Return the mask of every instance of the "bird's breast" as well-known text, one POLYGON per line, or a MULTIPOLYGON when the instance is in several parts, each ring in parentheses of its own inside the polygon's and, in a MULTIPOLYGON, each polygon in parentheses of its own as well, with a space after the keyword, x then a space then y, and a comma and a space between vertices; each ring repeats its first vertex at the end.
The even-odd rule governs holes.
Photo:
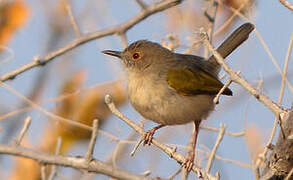
POLYGON ((185 96, 178 94, 172 89, 167 85, 166 77, 157 75, 151 76, 136 76, 129 74, 128 78, 128 95, 131 103, 134 108, 145 118, 153 121, 160 124, 169 125, 184 124, 193 121, 198 120, 205 119, 210 112, 214 106, 212 101, 213 97, 209 95, 185 96))

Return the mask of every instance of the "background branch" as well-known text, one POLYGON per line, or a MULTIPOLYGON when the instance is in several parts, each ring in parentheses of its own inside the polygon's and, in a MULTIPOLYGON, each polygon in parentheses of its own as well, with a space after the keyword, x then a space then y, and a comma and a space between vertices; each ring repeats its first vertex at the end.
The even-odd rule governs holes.
POLYGON ((37 55, 31 62, 1 76, 0 78, 0 82, 5 82, 5 81, 13 79, 20 74, 38 66, 42 66, 49 62, 55 58, 81 45, 90 41, 107 36, 122 33, 120 32, 125 32, 140 22, 153 14, 163 11, 169 8, 179 4, 184 0, 165 0, 158 3, 148 6, 144 9, 142 9, 140 13, 136 16, 123 23, 104 30, 96 31, 98 32, 89 33, 82 35, 66 45, 46 55, 41 57, 37 55))
POLYGON ((147 178, 143 176, 134 174, 126 171, 117 169, 100 161, 96 160, 92 160, 91 162, 88 162, 87 159, 83 158, 74 157, 57 155, 53 155, 46 153, 41 152, 37 152, 27 149, 19 147, 0 145, 0 154, 4 154, 18 156, 32 159, 43 164, 57 165, 60 166, 69 167, 81 170, 85 170, 89 172, 92 172, 104 174, 108 176, 120 179, 129 180, 149 180, 152 178, 147 178))

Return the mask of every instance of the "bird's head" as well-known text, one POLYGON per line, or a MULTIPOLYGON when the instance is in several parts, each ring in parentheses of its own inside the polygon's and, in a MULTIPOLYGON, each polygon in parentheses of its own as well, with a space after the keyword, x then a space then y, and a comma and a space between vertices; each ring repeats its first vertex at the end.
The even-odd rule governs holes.
POLYGON ((153 66, 153 64, 158 64, 158 62, 164 61, 164 60, 168 54, 172 52, 165 48, 160 45, 160 44, 152 42, 145 40, 140 40, 131 44, 123 51, 117 51, 107 50, 101 51, 105 54, 117 57, 121 60, 125 68, 128 70, 143 71, 153 66))

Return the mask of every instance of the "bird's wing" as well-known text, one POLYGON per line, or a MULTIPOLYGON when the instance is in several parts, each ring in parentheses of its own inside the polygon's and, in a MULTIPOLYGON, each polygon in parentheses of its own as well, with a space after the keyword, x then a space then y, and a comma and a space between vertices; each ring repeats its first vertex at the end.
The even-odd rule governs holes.
MULTIPOLYGON (((223 85, 218 79, 204 71, 198 70, 200 71, 195 71, 190 69, 184 68, 175 68, 169 70, 167 76, 167 81, 169 86, 176 90, 179 94, 188 96, 195 95, 203 94, 216 95, 220 90, 223 86, 223 85)), ((222 94, 227 95, 232 95, 232 91, 228 88, 226 88, 222 94)))

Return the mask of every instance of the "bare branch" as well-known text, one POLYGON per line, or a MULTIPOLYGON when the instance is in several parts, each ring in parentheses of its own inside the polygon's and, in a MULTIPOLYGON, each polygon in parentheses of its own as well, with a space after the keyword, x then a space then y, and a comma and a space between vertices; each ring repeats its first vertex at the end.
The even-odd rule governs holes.
POLYGON ((3 83, 0 80, 0 86, 1 86, 7 89, 14 94, 19 97, 23 100, 49 117, 50 117, 54 120, 57 120, 68 123, 69 124, 75 126, 91 131, 93 129, 89 126, 69 119, 67 119, 62 117, 48 111, 44 109, 40 106, 29 99, 20 93, 16 90, 11 87, 7 84, 3 83))
MULTIPOLYGON (((229 78, 222 88, 220 90, 216 96, 213 100, 214 103, 217 104, 219 103, 219 98, 220 96, 224 91, 232 82, 231 78, 229 78)), ((239 76, 240 72, 240 71, 238 71, 237 73, 239 76)))
POLYGON ((88 162, 90 162, 93 158, 92 159, 93 154, 96 141, 96 140, 98 133, 98 121, 96 118, 93 122, 92 134, 90 142, 87 153, 86 152, 86 157, 85 157, 88 162))
POLYGON ((218 104, 219 102, 220 95, 224 92, 224 91, 232 82, 233 81, 229 78, 224 85, 220 90, 216 96, 213 100, 214 104, 218 104))
POLYGON ((293 5, 292 5, 286 0, 279 0, 281 4, 282 4, 287 8, 292 11, 293 11, 293 5))
POLYGON ((42 164, 48 164, 60 166, 69 167, 81 170, 85 170, 89 172, 101 173, 102 174, 115 178, 127 180, 149 180, 152 178, 147 178, 143 176, 134 174, 123 170, 117 169, 100 161, 96 160, 93 160, 88 163, 88 162, 85 158, 77 157, 65 156, 57 155, 53 155, 46 153, 42 152, 38 152, 24 148, 19 147, 11 146, 0 145, 0 153, 3 154, 18 156, 28 158, 36 161, 41 163, 42 164))
POLYGON ((1 76, 0 78, 0 82, 5 82, 5 81, 13 79, 20 74, 38 66, 42 66, 51 61, 55 58, 83 44, 96 39, 111 35, 118 34, 121 32, 125 32, 140 22, 153 14, 160 12, 177 5, 181 3, 184 0, 165 0, 158 3, 153 4, 148 6, 144 9, 136 16, 121 24, 106 29, 91 33, 88 33, 82 36, 77 38, 71 42, 64 46, 42 57, 36 56, 31 62, 1 76))
POLYGON ((176 171, 175 172, 175 173, 168 177, 167 180, 173 180, 182 170, 182 168, 180 168, 176 171))
MULTIPOLYGON (((61 137, 60 136, 57 140, 57 143, 55 155, 59 155, 61 149, 62 141, 61 137)), ((49 176, 48 179, 49 180, 53 180, 56 175, 56 171, 57 167, 54 165, 52 165, 51 171, 49 176)))
POLYGON ((134 156, 135 153, 138 148, 144 140, 142 139, 144 138, 140 138, 140 139, 137 143, 134 148, 131 152, 130 155, 133 156, 134 156))
POLYGON ((147 7, 147 5, 141 0, 136 0, 137 3, 142 9, 146 9, 147 7))
POLYGON ((210 154, 209 159, 207 163, 206 168, 207 173, 209 173, 214 159, 215 157, 216 152, 224 136, 226 127, 225 125, 221 124, 220 127, 220 131, 218 137, 214 146, 210 154))
POLYGON ((18 137, 15 142, 15 145, 18 146, 19 146, 24 136, 30 125, 31 119, 31 117, 29 116, 25 119, 23 128, 20 133, 18 137))
MULTIPOLYGON (((237 137, 241 137, 245 135, 245 132, 244 131, 238 132, 233 132, 225 131, 225 134, 230 136, 237 137)), ((200 128, 206 130, 217 132, 220 132, 220 129, 212 127, 201 125, 200 128)))
MULTIPOLYGON (((208 35, 210 38, 210 42, 212 42, 214 27, 216 17, 218 6, 218 2, 215 0, 211 0, 210 3, 211 3, 210 12, 208 10, 210 9, 207 9, 204 13, 205 16, 208 20, 208 27, 207 31, 208 35)), ((207 59, 209 55, 209 51, 206 47, 205 50, 204 55, 203 57, 207 59)))
POLYGON ((120 35, 124 48, 126 48, 128 46, 126 33, 124 32, 122 33, 120 33, 120 35))
MULTIPOLYGON (((261 163, 262 162, 266 160, 266 157, 271 145, 273 140, 275 136, 277 126, 280 121, 281 123, 279 116, 276 116, 274 120, 274 122, 271 134, 269 139, 263 151, 259 156, 259 157, 256 162, 256 167, 254 168, 259 168, 259 167, 261 163)), ((283 97, 285 88, 285 84, 286 76, 288 68, 288 63, 289 61, 292 48, 293 40, 293 33, 292 35, 289 44, 285 61, 282 75, 282 79, 281 84, 279 97, 278 101, 278 105, 280 105, 282 102, 283 97)), ((281 132, 283 133, 283 128, 280 123, 281 132)), ((260 170, 255 170, 258 171, 260 170)))
POLYGON ((74 16, 71 8, 68 2, 66 0, 65 7, 67 12, 69 16, 71 24, 72 24, 75 34, 76 32, 77 37, 80 37, 82 34, 80 29, 74 16))

